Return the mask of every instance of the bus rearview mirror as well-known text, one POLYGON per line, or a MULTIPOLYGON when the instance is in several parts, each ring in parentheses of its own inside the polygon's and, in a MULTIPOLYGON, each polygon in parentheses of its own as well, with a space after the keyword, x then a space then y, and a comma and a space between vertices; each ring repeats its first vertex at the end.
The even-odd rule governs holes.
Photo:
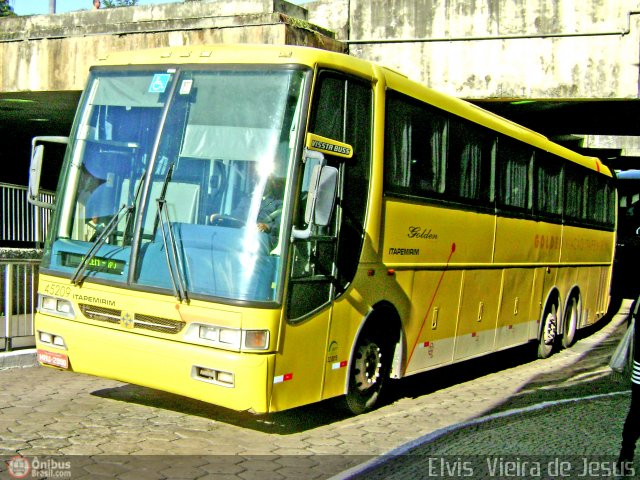
POLYGON ((327 226, 330 221, 335 202, 338 180, 338 169, 324 164, 324 157, 321 153, 311 152, 313 156, 309 155, 309 159, 314 159, 319 162, 312 165, 308 163, 307 167, 312 169, 309 178, 309 189, 305 207, 305 222, 308 226, 304 230, 293 228, 292 233, 292 239, 306 239, 310 237, 313 226, 327 226))
POLYGON ((315 166, 305 212, 305 222, 314 224, 318 226, 327 226, 330 220, 335 198, 338 174, 338 170, 334 167, 317 165, 315 166))
POLYGON ((29 202, 37 205, 40 188, 40 180, 44 150, 44 145, 36 145, 32 151, 29 175, 28 198, 29 202))
POLYGON ((32 138, 32 149, 29 173, 29 180, 27 200, 32 204, 44 208, 50 209, 54 208, 54 204, 45 202, 39 200, 40 192, 40 184, 42 168, 44 156, 44 145, 37 142, 48 142, 64 144, 68 144, 68 137, 58 136, 41 136, 32 138))

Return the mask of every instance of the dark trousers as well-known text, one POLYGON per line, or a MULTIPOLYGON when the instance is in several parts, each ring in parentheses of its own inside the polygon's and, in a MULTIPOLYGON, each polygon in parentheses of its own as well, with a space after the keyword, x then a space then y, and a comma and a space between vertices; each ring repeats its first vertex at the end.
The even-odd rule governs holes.
MULTIPOLYGON (((622 446, 620 456, 621 461, 629 461, 633 460, 636 443, 640 436, 640 384, 636 383, 632 383, 632 391, 631 402, 628 414, 624 424, 622 435, 622 446)), ((638 371, 637 364, 633 368, 638 371)))

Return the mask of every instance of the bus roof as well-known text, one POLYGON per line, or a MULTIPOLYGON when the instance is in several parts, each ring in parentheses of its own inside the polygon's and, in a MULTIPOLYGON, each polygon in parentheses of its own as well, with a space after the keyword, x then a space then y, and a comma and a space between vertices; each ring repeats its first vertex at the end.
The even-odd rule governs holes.
POLYGON ((374 79, 374 68, 372 63, 345 54, 309 47, 282 45, 244 44, 216 44, 212 45, 202 45, 154 48, 131 51, 111 52, 98 59, 97 66, 136 65, 193 64, 259 64, 305 65, 311 68, 321 64, 333 65, 369 78, 374 79))
POLYGON ((610 170, 598 158, 585 156, 557 144, 540 134, 497 115, 469 102, 432 89, 394 70, 345 54, 303 46, 251 44, 216 44, 157 48, 118 52, 111 52, 98 59, 96 66, 203 64, 273 64, 290 65, 294 64, 305 65, 311 68, 324 65, 338 68, 343 71, 368 78, 374 81, 383 80, 388 87, 428 103, 471 121, 559 156, 593 170, 612 176, 610 170))
POLYGON ((432 89, 418 82, 411 80, 395 71, 384 68, 388 87, 400 92, 406 94, 449 112, 506 135, 517 139, 578 164, 612 177, 610 169, 597 158, 583 155, 553 142, 543 135, 462 99, 432 89))

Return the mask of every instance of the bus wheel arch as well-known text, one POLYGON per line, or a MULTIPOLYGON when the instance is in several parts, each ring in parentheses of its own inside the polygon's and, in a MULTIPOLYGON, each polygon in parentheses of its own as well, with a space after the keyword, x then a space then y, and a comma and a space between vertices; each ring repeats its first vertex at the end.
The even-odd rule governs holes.
POLYGON ((379 403, 381 392, 390 379, 396 349, 401 337, 400 318, 395 308, 386 301, 373 307, 364 320, 352 348, 349 372, 347 379, 346 392, 344 403, 347 409, 355 414, 360 414, 374 409, 379 403))
POLYGON ((541 319, 538 337, 538 358, 547 358, 552 354, 558 333, 558 318, 560 318, 560 296, 557 290, 553 289, 549 294, 545 303, 541 319))
POLYGON ((574 343, 578 326, 580 325, 582 312, 582 302, 580 292, 578 288, 574 287, 568 296, 565 304, 562 325, 562 346, 566 348, 570 347, 574 343))

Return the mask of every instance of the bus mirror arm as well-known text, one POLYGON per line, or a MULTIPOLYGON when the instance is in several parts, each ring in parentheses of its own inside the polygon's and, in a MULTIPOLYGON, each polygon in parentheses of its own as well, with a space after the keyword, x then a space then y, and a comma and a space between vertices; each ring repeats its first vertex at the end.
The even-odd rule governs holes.
POLYGON ((47 142, 68 144, 68 137, 54 136, 41 136, 32 138, 32 149, 29 176, 29 182, 27 199, 29 203, 39 207, 51 209, 55 206, 50 203, 39 201, 40 190, 40 183, 44 153, 44 145, 37 142, 47 142))

